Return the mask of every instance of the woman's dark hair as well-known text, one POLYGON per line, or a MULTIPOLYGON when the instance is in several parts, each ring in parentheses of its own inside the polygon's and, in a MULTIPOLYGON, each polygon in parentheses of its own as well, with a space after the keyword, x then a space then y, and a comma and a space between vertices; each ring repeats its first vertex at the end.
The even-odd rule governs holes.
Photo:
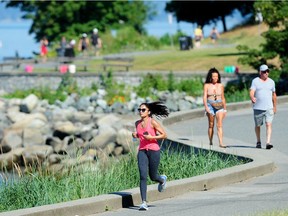
POLYGON ((213 73, 217 73, 218 75, 218 79, 217 83, 221 83, 221 76, 218 70, 214 67, 212 68, 208 71, 208 74, 207 74, 205 83, 211 83, 212 81, 212 75, 213 73))
POLYGON ((155 118, 168 117, 169 113, 169 111, 167 107, 162 102, 158 101, 155 102, 147 103, 143 103, 139 106, 143 105, 145 106, 149 109, 150 113, 149 116, 155 115, 157 117, 155 118))

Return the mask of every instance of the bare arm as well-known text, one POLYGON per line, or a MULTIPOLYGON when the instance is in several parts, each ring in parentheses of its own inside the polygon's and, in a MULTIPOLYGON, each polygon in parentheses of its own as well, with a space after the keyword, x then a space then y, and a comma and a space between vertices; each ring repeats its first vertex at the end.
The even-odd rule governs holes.
MULTIPOLYGON (((137 131, 133 131, 135 132, 132 132, 132 137, 134 138, 138 138, 138 136, 137 131)), ((139 120, 135 122, 135 127, 137 130, 137 127, 140 122, 139 120)))
POLYGON ((255 90, 251 89, 250 90, 250 99, 252 103, 255 103, 256 101, 255 94, 255 90))
POLYGON ((203 95, 203 102, 205 109, 205 110, 208 114, 210 111, 207 105, 207 96, 208 98, 207 94, 208 90, 208 85, 206 84, 204 84, 203 95))
POLYGON ((225 86, 221 85, 221 93, 222 91, 221 98, 223 103, 223 107, 225 111, 226 109, 226 101, 224 93, 224 87, 225 86))
POLYGON ((273 92, 272 98, 273 104, 273 110, 275 114, 277 110, 277 97, 276 92, 273 92))

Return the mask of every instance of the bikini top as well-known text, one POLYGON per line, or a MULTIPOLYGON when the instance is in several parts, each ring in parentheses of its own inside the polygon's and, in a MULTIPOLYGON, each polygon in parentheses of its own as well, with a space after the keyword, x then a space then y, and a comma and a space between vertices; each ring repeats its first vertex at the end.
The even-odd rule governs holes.
POLYGON ((209 84, 207 95, 207 97, 212 97, 210 96, 215 97, 212 99, 217 100, 218 97, 222 95, 222 89, 220 84, 214 84, 216 85, 211 84, 210 86, 209 84))

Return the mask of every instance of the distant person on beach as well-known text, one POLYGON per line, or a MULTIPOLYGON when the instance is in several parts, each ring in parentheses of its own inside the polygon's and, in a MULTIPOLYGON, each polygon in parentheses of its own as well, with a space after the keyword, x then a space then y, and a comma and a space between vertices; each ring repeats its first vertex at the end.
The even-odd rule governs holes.
POLYGON ((226 109, 226 102, 224 94, 224 87, 222 83, 221 85, 221 76, 219 72, 216 68, 211 68, 208 72, 204 86, 203 93, 203 103, 205 108, 205 112, 208 118, 208 134, 209 142, 212 147, 213 143, 214 127, 215 118, 216 120, 217 131, 219 143, 219 147, 223 148, 227 148, 226 147, 223 143, 223 119, 225 118, 227 110, 226 109))
POLYGON ((160 148, 157 140, 164 139, 167 137, 166 133, 162 126, 153 118, 153 116, 160 117, 168 117, 169 113, 168 108, 160 102, 154 102, 150 103, 143 103, 139 106, 138 111, 141 119, 135 122, 136 132, 131 133, 134 138, 139 138, 140 142, 138 149, 138 153, 137 157, 138 161, 138 165, 140 176, 140 191, 142 203, 139 210, 148 210, 147 201, 146 194, 147 196, 147 181, 148 171, 151 180, 159 183, 158 188, 158 192, 163 192, 166 187, 167 175, 158 175, 158 167, 160 163, 160 148))
POLYGON ((42 62, 46 62, 47 61, 48 47, 48 43, 49 45, 48 39, 44 36, 40 41, 40 55, 42 59, 42 62))
POLYGON ((217 43, 216 42, 220 37, 220 35, 217 29, 215 28, 217 27, 213 27, 210 33, 210 37, 212 41, 213 44, 217 43))
POLYGON ((198 48, 201 46, 201 41, 203 38, 203 32, 201 28, 201 26, 199 26, 195 29, 194 33, 195 41, 195 47, 198 48))
POLYGON ((253 78, 250 89, 250 98, 253 105, 254 116, 255 128, 255 132, 257 141, 256 144, 256 148, 261 148, 260 130, 265 120, 266 128, 266 149, 270 149, 274 147, 271 143, 272 125, 273 118, 276 111, 277 101, 277 97, 276 92, 275 83, 269 76, 270 71, 267 65, 264 64, 259 67, 259 77, 253 78))

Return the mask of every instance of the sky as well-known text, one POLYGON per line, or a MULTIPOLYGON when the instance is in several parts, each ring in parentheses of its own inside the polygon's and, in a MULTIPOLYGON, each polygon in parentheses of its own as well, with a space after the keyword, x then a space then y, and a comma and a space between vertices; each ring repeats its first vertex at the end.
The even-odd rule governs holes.
MULTIPOLYGON (((34 35, 29 35, 29 29, 32 23, 30 20, 25 20, 21 19, 21 13, 20 9, 14 8, 5 8, 5 4, 0 2, 0 60, 5 56, 15 56, 16 50, 21 57, 31 57, 33 51, 39 52, 39 44, 36 43, 34 39, 34 35)), ((168 23, 168 14, 164 10, 167 0, 160 1, 151 1, 154 5, 158 14, 154 19, 149 21, 144 25, 149 35, 152 35, 156 37, 160 37, 167 33, 170 34, 175 34, 179 29, 183 32, 188 36, 193 37, 193 33, 196 26, 190 23, 183 22, 177 23, 175 17, 173 17, 172 22, 168 23)), ((241 16, 239 12, 235 12, 233 16, 227 17, 227 28, 229 29, 238 24, 244 20, 241 16)), ((204 36, 208 36, 214 24, 209 26, 204 26, 203 30, 204 36)), ((216 25, 219 32, 223 31, 222 23, 218 22, 216 25)))

